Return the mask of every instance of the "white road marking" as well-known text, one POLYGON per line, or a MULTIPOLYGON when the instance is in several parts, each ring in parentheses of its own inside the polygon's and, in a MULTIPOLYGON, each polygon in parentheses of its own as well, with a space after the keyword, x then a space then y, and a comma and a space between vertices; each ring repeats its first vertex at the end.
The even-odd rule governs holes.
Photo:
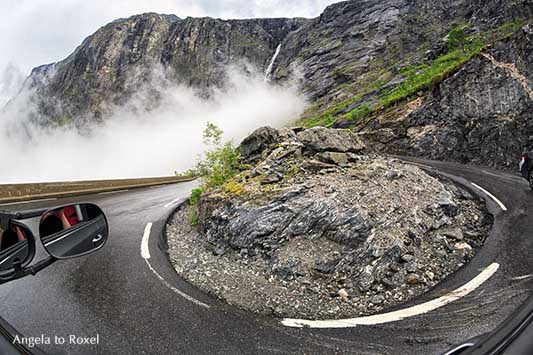
POLYGON ((517 277, 513 277, 512 280, 517 281, 526 279, 531 277, 532 276, 533 276, 532 274, 528 274, 528 275, 519 276, 517 277))
POLYGON ((40 199, 27 201, 15 202, 0 204, 0 206, 18 205, 21 204, 28 204, 37 202, 41 202, 57 200, 57 198, 47 198, 45 199, 40 199))
POLYGON ((197 304, 197 305, 208 309, 211 307, 210 306, 192 297, 173 286, 169 283, 153 269, 148 259, 145 259, 146 262, 149 268, 164 285, 177 294, 182 297, 193 303, 197 304))
POLYGON ((149 261, 150 257, 151 257, 149 252, 148 243, 152 226, 152 223, 148 223, 145 228, 141 244, 141 255, 144 260, 149 268, 162 283, 168 288, 180 296, 202 307, 209 309, 210 306, 200 301, 181 291, 173 286, 160 275, 152 266, 149 261))
POLYGON ((148 223, 145 228, 141 244, 141 256, 145 259, 150 259, 151 256, 149 250, 148 243, 152 225, 152 223, 148 223))
POLYGON ((175 199, 171 201, 164 206, 164 208, 167 208, 181 200, 183 198, 179 198, 175 199))
POLYGON ((316 320, 288 319, 284 319, 281 323, 286 326, 291 327, 331 328, 343 328, 354 327, 360 325, 374 325, 398 321, 410 317, 427 313, 444 306, 469 294, 486 281, 499 269, 499 263, 492 263, 487 267, 478 275, 470 281, 461 287, 443 296, 433 300, 404 309, 387 313, 350 319, 330 320, 314 321, 316 320))
POLYGON ((492 194, 485 189, 478 185, 472 182, 471 184, 475 187, 483 192, 495 201, 503 211, 507 211, 507 207, 498 199, 492 194))
POLYGON ((98 193, 98 195, 106 195, 120 193, 129 191, 128 189, 124 189, 124 190, 111 191, 98 193))
POLYGON ((500 179, 512 182, 522 182, 526 183, 526 180, 522 178, 516 177, 511 177, 501 176, 490 172, 485 170, 481 170, 484 174, 496 177, 500 179))

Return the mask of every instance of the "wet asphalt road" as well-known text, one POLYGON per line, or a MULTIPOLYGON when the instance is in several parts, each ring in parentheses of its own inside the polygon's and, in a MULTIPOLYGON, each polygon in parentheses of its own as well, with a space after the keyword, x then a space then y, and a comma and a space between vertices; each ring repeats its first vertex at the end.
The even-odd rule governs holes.
MULTIPOLYGON (((496 216, 495 227, 481 251, 468 265, 449 277, 426 295, 390 310, 399 309, 439 297, 465 284, 492 262, 500 263, 500 268, 490 279, 469 295, 430 313, 387 324, 341 329, 288 328, 281 325, 278 319, 249 314, 229 306, 192 287, 176 275, 164 253, 161 233, 167 216, 179 202, 174 200, 187 197, 196 184, 192 182, 104 195, 95 195, 18 205, 0 206, 9 210, 37 208, 79 201, 96 203, 102 207, 110 223, 110 236, 106 246, 95 254, 77 259, 57 262, 38 274, 0 286, 0 315, 26 336, 70 336, 91 337, 99 335, 99 345, 45 345, 40 348, 51 354, 350 354, 440 354, 450 346, 490 331, 508 316, 533 290, 533 261, 531 257, 533 233, 533 195, 526 182, 517 176, 488 169, 445 163, 415 160, 463 179, 463 183, 475 182, 500 199, 509 208, 505 213, 493 200, 488 200, 488 207, 496 216), (141 256, 141 241, 146 223, 153 223, 149 241, 150 265, 171 286, 206 304, 209 308, 200 306, 182 297, 160 280, 141 256)), ((41 250, 36 259, 43 255, 41 250)))

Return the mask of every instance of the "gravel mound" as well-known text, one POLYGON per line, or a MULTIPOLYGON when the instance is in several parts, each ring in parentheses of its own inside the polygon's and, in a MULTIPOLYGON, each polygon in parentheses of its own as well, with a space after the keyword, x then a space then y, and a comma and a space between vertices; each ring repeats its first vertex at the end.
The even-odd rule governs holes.
MULTIPOLYGON (((422 294, 469 261, 484 242, 493 222, 483 203, 461 188, 437 176, 432 176, 419 168, 394 159, 360 154, 362 148, 350 131, 314 129, 309 132, 298 130, 279 132, 280 141, 272 141, 273 133, 268 131, 269 144, 263 145, 260 151, 249 149, 250 156, 259 163, 243 173, 229 187, 203 194, 198 207, 183 205, 169 221, 166 230, 171 261, 179 274, 193 284, 233 305, 258 313, 287 317, 315 319, 330 319, 372 314, 422 294), (192 214, 198 215, 199 225, 193 228, 190 223, 192 214), (336 149, 341 142, 350 140, 349 149, 336 149)), ((262 146, 257 139, 250 139, 256 148, 262 146)))

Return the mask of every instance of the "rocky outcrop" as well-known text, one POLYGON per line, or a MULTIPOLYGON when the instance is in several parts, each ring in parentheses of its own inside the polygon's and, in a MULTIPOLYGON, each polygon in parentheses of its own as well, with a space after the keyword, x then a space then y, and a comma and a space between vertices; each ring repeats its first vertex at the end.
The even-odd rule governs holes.
POLYGON ((443 82, 424 98, 420 99, 413 109, 404 113, 400 108, 357 128, 363 138, 376 149, 392 153, 416 155, 438 160, 449 160, 480 165, 516 169, 519 157, 524 150, 533 150, 533 128, 531 119, 533 115, 533 26, 527 25, 511 38, 499 43, 468 63, 457 73, 443 82))
POLYGON ((203 194, 197 207, 183 207, 167 227, 171 258, 178 272, 194 284, 232 303, 253 311, 282 316, 318 318, 346 317, 371 313, 421 294, 470 260, 484 240, 491 225, 491 218, 484 210, 484 206, 466 191, 446 181, 428 174, 416 167, 390 158, 366 155, 357 135, 350 131, 321 128, 304 129, 298 128, 276 130, 261 128, 242 142, 241 151, 254 153, 242 159, 252 165, 225 186, 203 194), (198 223, 194 230, 187 225, 190 212, 194 214, 198 223), (338 141, 347 142, 339 149, 338 141))
POLYGON ((349 152, 356 153, 362 151, 365 147, 357 135, 348 130, 331 130, 321 127, 315 127, 310 129, 304 130, 296 134, 297 139, 309 150, 317 152, 340 152, 344 153, 349 152))
POLYGON ((261 153, 281 141, 281 136, 278 130, 270 127, 261 127, 245 138, 238 148, 239 153, 242 159, 247 163, 257 163, 261 158, 261 153))

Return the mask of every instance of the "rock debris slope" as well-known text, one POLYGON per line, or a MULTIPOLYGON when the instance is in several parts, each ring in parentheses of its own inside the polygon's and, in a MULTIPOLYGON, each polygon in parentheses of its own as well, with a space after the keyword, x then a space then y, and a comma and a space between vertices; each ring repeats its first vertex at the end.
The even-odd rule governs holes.
POLYGON ((482 203, 461 188, 412 166, 393 159, 362 154, 364 146, 357 135, 347 130, 336 130, 317 127, 305 130, 261 128, 244 140, 240 147, 243 161, 253 166, 222 188, 202 195, 198 208, 184 206, 174 216, 167 227, 170 257, 179 274, 197 286, 239 307, 264 314, 318 319, 339 318, 372 313, 402 302, 426 291, 470 260, 483 243, 492 222, 482 203), (190 224, 190 212, 198 215, 198 226, 194 229, 190 224))

